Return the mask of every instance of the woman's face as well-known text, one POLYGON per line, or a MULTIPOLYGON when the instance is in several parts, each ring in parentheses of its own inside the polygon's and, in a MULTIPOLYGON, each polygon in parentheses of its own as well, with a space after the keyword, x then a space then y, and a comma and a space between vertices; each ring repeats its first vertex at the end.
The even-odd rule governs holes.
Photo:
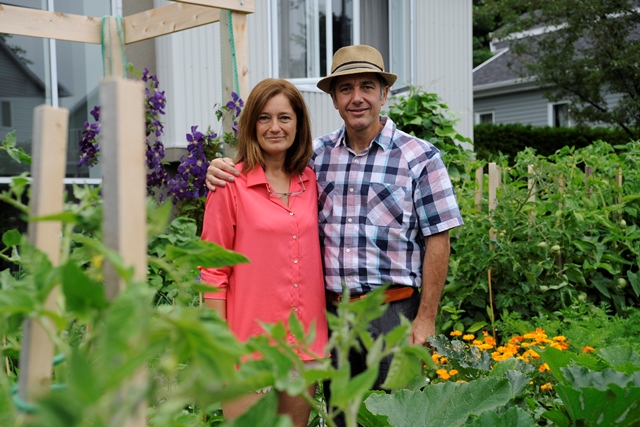
POLYGON ((288 98, 283 94, 277 94, 268 100, 258 118, 256 129, 257 138, 266 160, 284 159, 286 154, 287 149, 293 145, 296 136, 297 124, 297 118, 288 98))

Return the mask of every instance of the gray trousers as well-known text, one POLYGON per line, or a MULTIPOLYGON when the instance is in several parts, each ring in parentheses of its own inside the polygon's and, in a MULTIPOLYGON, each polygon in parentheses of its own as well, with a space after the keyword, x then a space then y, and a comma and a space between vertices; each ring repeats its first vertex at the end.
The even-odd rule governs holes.
MULTIPOLYGON (((411 321, 415 318, 420 303, 421 293, 416 290, 411 297, 406 299, 389 303, 389 307, 382 316, 371 322, 368 329, 374 340, 380 336, 388 333, 396 327, 400 325, 400 313, 411 321)), ((351 348, 348 359, 351 369, 351 376, 353 377, 365 371, 366 367, 367 350, 361 345, 361 352, 351 348)), ((393 356, 387 356, 380 363, 378 377, 372 388, 374 390, 382 390, 381 385, 385 380, 388 373, 393 356)), ((330 403, 330 384, 328 380, 324 384, 325 399, 330 403)), ((337 315, 337 306, 332 303, 327 303, 327 312, 337 315)), ((335 420, 338 427, 345 426, 343 414, 340 414, 335 420)), ((334 351, 331 356, 333 366, 337 368, 337 356, 334 351)))

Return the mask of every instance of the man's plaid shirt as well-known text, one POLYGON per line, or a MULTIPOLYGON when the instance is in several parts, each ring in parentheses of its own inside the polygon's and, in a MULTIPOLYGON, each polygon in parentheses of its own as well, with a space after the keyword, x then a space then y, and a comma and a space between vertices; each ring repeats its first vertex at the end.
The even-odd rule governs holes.
POLYGON ((431 144, 398 130, 390 118, 381 117, 384 128, 367 149, 357 155, 345 144, 345 127, 314 141, 314 153, 310 164, 316 171, 319 194, 319 229, 323 255, 326 289, 337 292, 342 292, 342 283, 346 283, 351 292, 367 292, 376 287, 388 283, 415 287, 420 286, 424 253, 424 237, 450 229, 463 224, 452 185, 439 151, 431 144))

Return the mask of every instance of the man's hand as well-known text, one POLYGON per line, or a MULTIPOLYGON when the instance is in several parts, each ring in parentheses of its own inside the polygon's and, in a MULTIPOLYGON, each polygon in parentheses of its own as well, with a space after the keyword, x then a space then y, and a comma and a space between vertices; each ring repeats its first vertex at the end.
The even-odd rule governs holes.
POLYGON ((409 344, 424 345, 429 346, 426 340, 431 336, 435 335, 435 322, 425 319, 421 319, 417 318, 412 322, 412 327, 411 332, 409 336, 409 344))
POLYGON ((206 185, 210 191, 215 191, 217 187, 222 187, 226 186, 226 181, 230 182, 234 182, 234 176, 240 176, 240 172, 234 168, 235 165, 230 158, 218 158, 211 161, 206 173, 206 185))

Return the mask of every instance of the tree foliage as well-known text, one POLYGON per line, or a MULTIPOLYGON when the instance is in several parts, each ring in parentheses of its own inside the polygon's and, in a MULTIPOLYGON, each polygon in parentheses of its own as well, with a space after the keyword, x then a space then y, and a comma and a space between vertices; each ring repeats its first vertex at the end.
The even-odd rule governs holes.
POLYGON ((552 101, 567 100, 571 103, 570 114, 576 124, 603 123, 621 127, 632 137, 636 139, 640 136, 638 129, 640 122, 640 6, 637 0, 488 0, 505 23, 497 35, 502 41, 511 38, 510 49, 518 58, 512 65, 521 64, 516 71, 523 76, 535 77, 542 87, 548 88, 545 96, 552 101), (619 100, 613 106, 606 98, 607 93, 619 94, 619 100), (542 29, 541 34, 520 38, 523 31, 542 29))

